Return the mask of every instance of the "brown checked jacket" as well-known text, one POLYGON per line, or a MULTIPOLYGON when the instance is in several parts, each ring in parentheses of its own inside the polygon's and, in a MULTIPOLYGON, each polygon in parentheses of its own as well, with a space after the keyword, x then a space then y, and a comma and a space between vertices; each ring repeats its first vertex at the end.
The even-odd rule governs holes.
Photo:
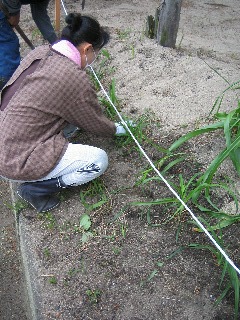
POLYGON ((66 57, 54 51, 47 46, 41 46, 30 52, 22 62, 10 80, 4 88, 2 94, 12 87, 16 81, 36 60, 40 61, 35 71, 25 77, 7 104, 6 108, 0 112, 0 130, 1 134, 0 145, 0 175, 13 180, 29 181, 40 179, 52 171, 62 157, 68 145, 68 141, 64 138, 62 130, 68 123, 72 124, 84 130, 100 136, 114 136, 116 129, 114 123, 105 117, 99 105, 96 93, 85 71, 81 70, 79 66, 66 57))

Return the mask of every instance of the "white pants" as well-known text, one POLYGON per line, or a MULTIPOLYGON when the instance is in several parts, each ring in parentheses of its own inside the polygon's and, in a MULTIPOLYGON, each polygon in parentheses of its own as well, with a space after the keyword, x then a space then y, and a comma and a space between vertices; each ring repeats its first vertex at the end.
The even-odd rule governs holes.
POLYGON ((108 157, 105 151, 96 147, 85 145, 77 144, 73 144, 69 143, 69 145, 64 155, 60 161, 54 169, 46 176, 38 181, 47 180, 53 178, 61 177, 63 182, 67 185, 71 185, 75 186, 83 184, 88 182, 96 178, 105 172, 108 166, 108 157))

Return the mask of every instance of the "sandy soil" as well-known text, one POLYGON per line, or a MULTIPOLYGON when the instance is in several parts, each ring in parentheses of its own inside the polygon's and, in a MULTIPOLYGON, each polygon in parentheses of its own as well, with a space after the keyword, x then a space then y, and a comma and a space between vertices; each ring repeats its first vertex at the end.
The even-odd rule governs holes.
MULTIPOLYGON (((110 158, 109 169, 102 179, 104 189, 110 200, 99 209, 91 213, 93 237, 84 245, 80 244, 82 235, 78 228, 80 215, 87 211, 80 200, 79 193, 87 190, 87 186, 67 193, 60 208, 50 216, 43 218, 26 219, 26 229, 32 237, 31 246, 38 262, 38 279, 45 304, 40 312, 43 319, 98 319, 105 320, 120 319, 142 320, 179 319, 233 319, 233 297, 229 296, 217 307, 214 303, 221 292, 218 287, 221 272, 211 254, 206 251, 187 250, 172 259, 165 259, 169 254, 181 246, 193 242, 208 243, 204 235, 193 233, 190 225, 186 223, 176 244, 176 236, 179 220, 164 225, 165 213, 156 208, 152 209, 151 218, 162 226, 155 228, 149 226, 146 211, 133 207, 129 208, 113 224, 109 224, 115 215, 131 201, 143 199, 158 198, 167 193, 167 188, 163 184, 145 189, 136 187, 135 183, 140 170, 147 166, 136 150, 119 149, 115 141, 105 141, 91 137, 85 138, 81 136, 79 141, 87 141, 106 149, 110 158), (93 302, 94 293, 98 298, 93 302)), ((137 0, 130 1, 108 0, 86 0, 84 13, 96 16, 101 24, 108 27, 111 33, 111 41, 107 48, 111 56, 107 78, 115 78, 117 96, 121 101, 121 113, 131 119, 146 113, 153 116, 154 121, 149 123, 149 135, 162 146, 166 147, 180 134, 204 122, 216 98, 228 86, 224 78, 231 83, 239 80, 240 56, 240 4, 238 0, 218 0, 204 1, 184 0, 182 9, 176 49, 164 48, 144 36, 145 23, 147 15, 153 15, 160 1, 154 0, 145 1, 137 0)), ((219 150, 223 141, 219 136, 213 136, 199 143, 189 145, 189 152, 194 154, 194 159, 204 167, 219 150)), ((22 16, 24 29, 36 44, 40 44, 42 40, 37 33, 26 6, 22 16)), ((228 233, 229 239, 235 244, 234 259, 239 256, 239 232, 236 225, 228 233)), ((236 95, 230 92, 225 98, 221 109, 226 111, 237 107, 236 95)), ((68 12, 81 10, 80 3, 67 0, 65 4, 68 12)), ((237 181, 236 175, 230 163, 222 170, 237 181)), ((155 161, 161 155, 146 145, 147 150, 155 161)), ((194 172, 193 165, 186 166, 182 169, 186 174, 194 172)), ((22 43, 22 55, 29 51, 22 43)), ((182 218, 185 222, 190 220, 187 214, 182 218)))

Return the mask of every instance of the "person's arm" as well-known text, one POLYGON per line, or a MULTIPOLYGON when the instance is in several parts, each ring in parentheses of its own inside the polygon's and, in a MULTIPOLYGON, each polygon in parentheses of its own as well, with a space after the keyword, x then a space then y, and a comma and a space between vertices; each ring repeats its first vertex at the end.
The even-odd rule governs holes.
MULTIPOLYGON (((116 126, 114 122, 110 120, 104 115, 100 106, 98 100, 95 90, 90 83, 87 75, 83 71, 80 80, 78 76, 77 82, 81 84, 80 86, 76 86, 74 90, 71 95, 72 99, 71 103, 65 108, 64 113, 64 117, 67 121, 84 130, 100 136, 114 136, 116 132, 116 126)), ((71 83, 77 83, 76 81, 71 83)))
POLYGON ((51 44, 53 44, 58 39, 53 26, 49 17, 47 8, 48 6, 49 1, 47 0, 43 0, 45 1, 34 2, 30 4, 31 8, 32 17, 37 26, 44 38, 45 39, 51 44))

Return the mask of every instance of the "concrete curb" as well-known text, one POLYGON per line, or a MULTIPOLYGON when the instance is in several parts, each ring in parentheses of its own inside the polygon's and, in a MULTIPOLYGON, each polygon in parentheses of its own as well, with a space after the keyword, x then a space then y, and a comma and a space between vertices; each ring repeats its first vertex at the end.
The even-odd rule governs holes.
MULTIPOLYGON (((34 259, 35 254, 31 250, 31 238, 28 233, 26 229, 23 216, 18 214, 14 208, 15 219, 16 225, 16 231, 18 236, 19 246, 24 276, 23 280, 28 300, 28 316, 29 320, 42 320, 41 312, 41 308, 42 302, 40 285, 38 281, 38 268, 37 261, 38 260, 34 259)), ((11 200, 15 209, 14 205, 19 199, 17 195, 16 190, 20 183, 10 182, 11 200)))

